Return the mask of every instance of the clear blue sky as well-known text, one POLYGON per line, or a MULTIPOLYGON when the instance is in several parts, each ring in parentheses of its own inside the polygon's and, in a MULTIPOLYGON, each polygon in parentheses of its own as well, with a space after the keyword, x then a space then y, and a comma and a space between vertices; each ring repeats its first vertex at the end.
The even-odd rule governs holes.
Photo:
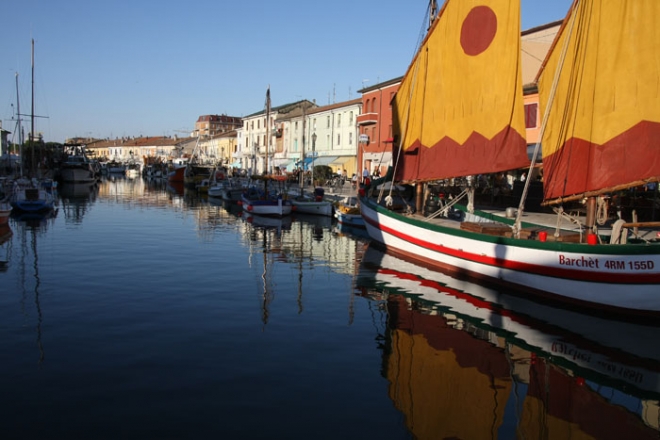
MULTIPOLYGON (((15 131, 16 86, 15 73, 19 74, 20 113, 29 114, 31 109, 31 38, 35 39, 35 114, 46 118, 35 118, 35 131, 43 133, 46 141, 62 142, 69 137, 80 136, 107 137, 181 135, 177 130, 191 131, 198 116, 206 114, 226 114, 238 117, 263 110, 266 87, 270 84, 273 106, 304 99, 314 100, 321 105, 358 98, 357 89, 403 75, 410 61, 423 28, 427 1, 361 0, 339 0, 323 3, 299 0, 266 1, 159 1, 143 0, 98 2, 86 0, 20 0, 5 6, 0 31, 0 117, 6 130, 15 131)), ((564 18, 572 0, 522 0, 522 30, 564 18)), ((25 133, 30 129, 30 117, 24 117, 25 133)))

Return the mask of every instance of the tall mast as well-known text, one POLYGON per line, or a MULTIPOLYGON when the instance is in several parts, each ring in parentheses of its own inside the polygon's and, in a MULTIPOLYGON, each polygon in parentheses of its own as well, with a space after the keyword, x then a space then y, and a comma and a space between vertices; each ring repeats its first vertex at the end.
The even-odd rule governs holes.
POLYGON ((270 132, 270 108, 271 104, 270 93, 270 87, 268 87, 266 101, 266 145, 265 164, 265 168, 266 174, 269 174, 269 156, 271 139, 270 132))
POLYGON ((299 173, 299 181, 301 190, 301 194, 304 187, 304 177, 305 145, 306 123, 305 107, 305 104, 303 101, 302 106, 302 141, 301 158, 302 172, 299 173))
POLYGON ((35 157, 36 149, 34 143, 35 138, 34 125, 34 67, 34 39, 31 40, 32 49, 31 50, 31 76, 32 74, 31 84, 31 135, 30 133, 31 142, 30 144, 32 149, 31 154, 31 173, 30 171, 31 177, 35 177, 31 175, 35 174, 35 157))
POLYGON ((17 119, 19 139, 19 143, 21 162, 20 173, 20 177, 23 177, 23 169, 24 165, 23 160, 24 160, 23 151, 23 142, 24 144, 23 135, 23 131, 21 122, 20 101, 19 96, 18 71, 15 74, 16 87, 17 101, 17 119))

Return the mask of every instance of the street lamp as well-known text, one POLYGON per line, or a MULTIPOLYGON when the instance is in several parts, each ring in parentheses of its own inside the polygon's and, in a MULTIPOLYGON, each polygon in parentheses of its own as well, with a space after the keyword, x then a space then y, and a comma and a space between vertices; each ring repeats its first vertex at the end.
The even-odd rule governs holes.
POLYGON ((312 179, 312 186, 314 186, 314 163, 316 154, 315 151, 315 144, 317 137, 316 133, 314 132, 311 137, 312 139, 312 171, 311 175, 312 179))

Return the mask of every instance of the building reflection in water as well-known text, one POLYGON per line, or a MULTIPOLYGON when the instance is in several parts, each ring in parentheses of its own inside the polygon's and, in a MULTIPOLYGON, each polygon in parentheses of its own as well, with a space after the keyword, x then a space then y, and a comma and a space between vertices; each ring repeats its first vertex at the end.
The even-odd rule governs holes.
POLYGON ((386 315, 383 372, 389 383, 389 397, 405 416, 407 426, 416 438, 616 438, 655 439, 659 438, 660 356, 658 327, 613 321, 535 303, 422 267, 369 246, 364 256, 357 283, 362 295, 379 303, 386 315))

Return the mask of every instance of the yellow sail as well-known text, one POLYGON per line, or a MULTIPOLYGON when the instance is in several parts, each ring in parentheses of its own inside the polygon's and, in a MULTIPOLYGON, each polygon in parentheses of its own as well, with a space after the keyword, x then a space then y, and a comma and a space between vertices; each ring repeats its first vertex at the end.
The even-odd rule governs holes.
POLYGON ((540 73, 539 82, 539 95, 542 112, 550 106, 542 142, 543 150, 545 199, 550 199, 638 184, 643 181, 657 180, 660 174, 660 32, 657 25, 660 14, 660 0, 579 0, 574 3, 540 73), (556 76, 557 88, 553 89, 556 76))
POLYGON ((401 141, 403 156, 398 173, 402 180, 427 180, 507 170, 527 165, 520 57, 520 4, 507 0, 448 0, 439 14, 405 76, 395 98, 393 112, 395 132, 401 141))

